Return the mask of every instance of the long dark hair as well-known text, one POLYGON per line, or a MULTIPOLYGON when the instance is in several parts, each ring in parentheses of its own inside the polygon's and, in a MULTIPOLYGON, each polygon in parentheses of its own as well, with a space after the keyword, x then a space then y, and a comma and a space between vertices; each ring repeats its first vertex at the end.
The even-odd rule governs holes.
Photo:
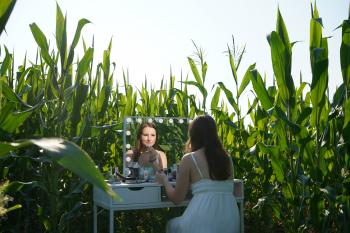
POLYGON ((216 124, 214 120, 211 116, 207 115, 202 115, 195 118, 191 123, 189 127, 189 140, 187 144, 188 149, 192 152, 197 150, 203 148, 208 165, 210 178, 214 180, 224 180, 228 179, 231 175, 231 166, 230 157, 224 149, 218 135, 217 130, 216 124))
POLYGON ((154 123, 147 122, 147 123, 142 124, 138 129, 136 141, 135 146, 133 149, 133 155, 134 153, 133 159, 134 161, 138 161, 139 157, 144 146, 143 145, 141 141, 141 136, 143 132, 143 129, 147 127, 155 129, 156 133, 156 138, 155 143, 153 147, 156 149, 158 149, 157 143, 158 139, 158 136, 156 127, 154 123))

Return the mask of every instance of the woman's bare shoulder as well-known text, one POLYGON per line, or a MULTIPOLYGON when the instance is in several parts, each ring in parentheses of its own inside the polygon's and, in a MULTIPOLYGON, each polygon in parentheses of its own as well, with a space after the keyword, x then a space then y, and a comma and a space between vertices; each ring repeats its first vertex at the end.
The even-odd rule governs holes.
POLYGON ((191 158, 190 159, 191 153, 186 153, 188 154, 184 154, 181 160, 183 162, 188 162, 191 158))
POLYGON ((158 154, 162 155, 160 156, 165 156, 166 155, 165 152, 158 150, 156 150, 158 154))

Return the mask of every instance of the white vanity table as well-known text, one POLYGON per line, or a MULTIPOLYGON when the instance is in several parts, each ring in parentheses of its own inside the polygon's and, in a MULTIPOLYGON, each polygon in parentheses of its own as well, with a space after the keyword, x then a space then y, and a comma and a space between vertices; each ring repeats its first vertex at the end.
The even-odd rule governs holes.
MULTIPOLYGON (((160 184, 153 182, 148 182, 144 183, 127 184, 123 183, 114 183, 110 184, 113 190, 122 198, 122 202, 115 201, 106 193, 100 189, 94 187, 93 196, 94 233, 97 233, 98 223, 98 208, 100 207, 109 211, 109 233, 114 233, 114 211, 160 208, 170 207, 185 206, 189 203, 189 199, 178 205, 174 205, 171 201, 167 200, 164 190, 160 184)), ((240 231, 244 233, 244 185, 242 180, 236 179, 234 181, 234 192, 240 212, 240 231)), ((175 181, 171 183, 175 186, 175 181)))

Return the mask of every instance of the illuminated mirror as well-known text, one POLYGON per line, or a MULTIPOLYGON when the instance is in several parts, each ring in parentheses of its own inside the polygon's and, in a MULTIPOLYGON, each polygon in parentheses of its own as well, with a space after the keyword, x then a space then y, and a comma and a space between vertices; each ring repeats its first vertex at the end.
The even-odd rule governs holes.
POLYGON ((191 119, 187 118, 175 117, 148 117, 134 116, 124 117, 123 126, 123 172, 125 171, 126 165, 126 152, 134 147, 137 139, 137 133, 140 126, 147 122, 151 122, 156 125, 157 135, 157 142, 159 149, 166 153, 168 167, 179 162, 184 153, 185 144, 188 138, 188 127, 191 119))

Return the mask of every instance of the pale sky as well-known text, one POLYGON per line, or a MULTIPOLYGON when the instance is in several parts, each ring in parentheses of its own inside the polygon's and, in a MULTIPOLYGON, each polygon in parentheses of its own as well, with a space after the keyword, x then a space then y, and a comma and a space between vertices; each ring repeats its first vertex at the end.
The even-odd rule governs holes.
MULTIPOLYGON (((82 34, 87 43, 91 45, 92 35, 95 35, 95 61, 101 61, 103 50, 107 48, 109 41, 113 37, 112 61, 116 62, 117 68, 115 74, 115 79, 122 80, 122 70, 128 69, 131 83, 137 87, 146 76, 155 88, 159 88, 159 80, 163 77, 169 77, 171 67, 173 73, 179 82, 181 73, 185 76, 189 75, 190 80, 194 80, 187 61, 187 56, 192 56, 195 50, 192 40, 205 51, 205 57, 208 64, 206 87, 210 89, 215 82, 222 81, 233 91, 233 81, 227 56, 224 52, 227 48, 227 44, 232 45, 232 34, 235 39, 236 45, 241 46, 246 45, 247 52, 244 57, 239 72, 240 79, 250 64, 256 63, 258 70, 263 76, 266 72, 268 85, 271 85, 273 75, 269 47, 266 36, 276 28, 277 8, 279 6, 288 30, 290 41, 301 41, 293 46, 292 74, 294 78, 295 85, 299 87, 299 74, 302 73, 304 81, 311 82, 309 55, 309 27, 311 15, 311 1, 305 0, 179 0, 172 1, 163 0, 57 0, 62 10, 68 17, 68 45, 72 41, 78 20, 84 17, 92 22, 84 27, 82 34)), ((34 61, 37 46, 30 31, 29 24, 35 22, 41 29, 50 41, 50 51, 54 45, 56 1, 52 0, 18 0, 6 28, 7 34, 3 33, 0 38, 0 44, 8 47, 10 51, 14 51, 17 62, 23 60, 25 52, 30 60, 34 61)), ((333 37, 328 40, 329 46, 329 84, 330 92, 334 93, 335 87, 340 85, 342 81, 339 58, 339 53, 341 41, 341 29, 333 30, 338 26, 348 17, 349 7, 349 0, 317 0, 317 7, 322 18, 324 27, 323 35, 333 37)), ((248 90, 253 89, 249 87, 246 92, 246 96, 250 95, 248 90)), ((81 40, 77 48, 82 49, 81 40)))

